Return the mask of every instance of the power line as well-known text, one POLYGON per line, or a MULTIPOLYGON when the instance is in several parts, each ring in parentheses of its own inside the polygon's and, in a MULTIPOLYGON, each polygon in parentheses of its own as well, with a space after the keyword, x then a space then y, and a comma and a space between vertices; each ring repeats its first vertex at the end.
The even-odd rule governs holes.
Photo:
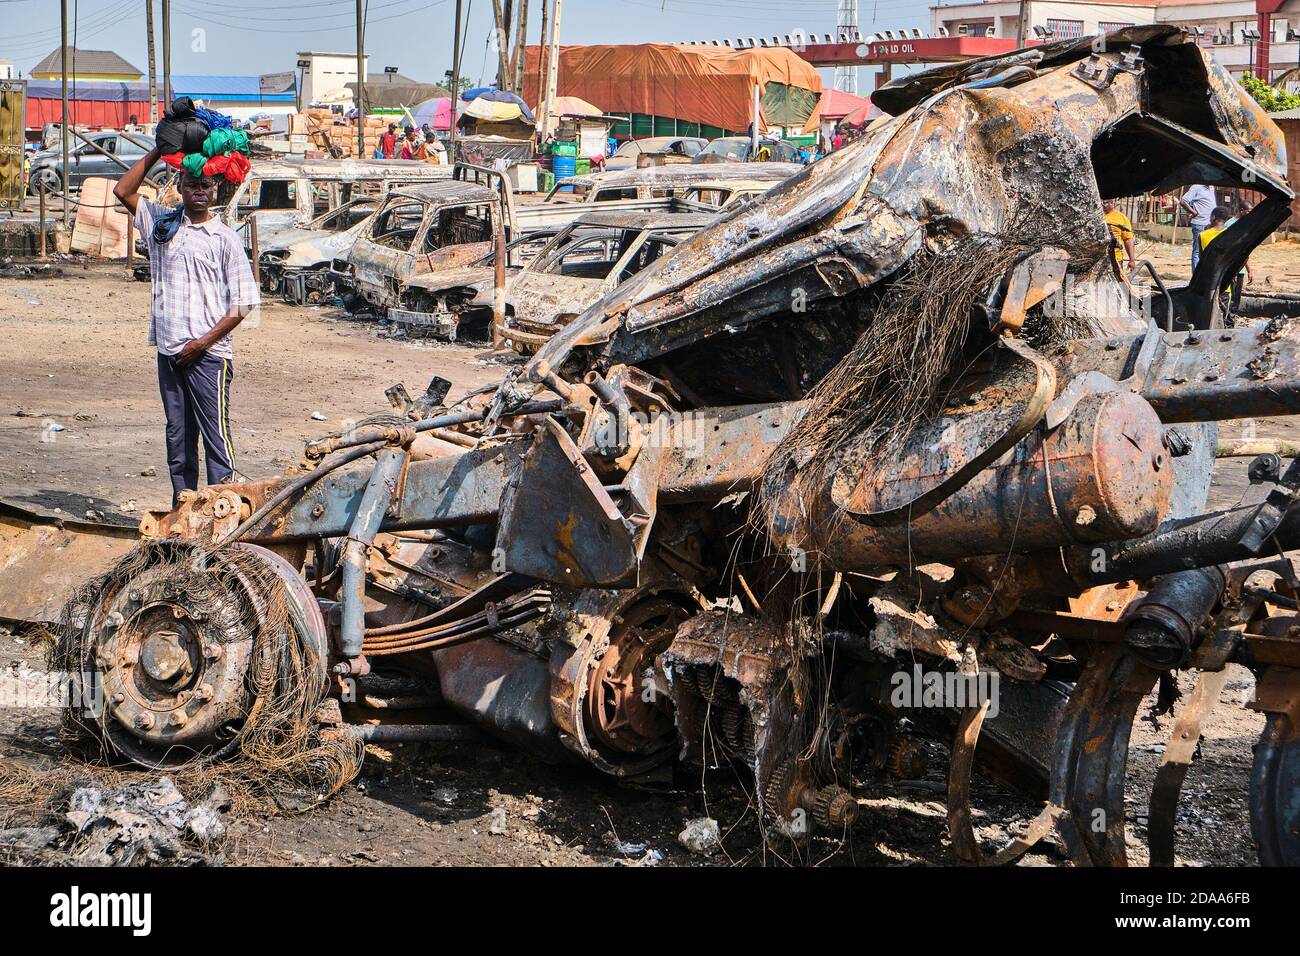
MULTIPOLYGON (((352 0, 311 0, 311 2, 296 4, 282 3, 276 6, 278 10, 304 10, 319 7, 344 6, 352 7, 352 0)), ((249 10, 266 12, 266 4, 249 4, 245 3, 233 4, 216 2, 216 0, 206 0, 205 5, 210 9, 249 10)))
MULTIPOLYGON (((687 13, 700 16, 710 16, 699 10, 720 10, 719 16, 725 16, 729 11, 732 16, 739 11, 751 11, 790 14, 792 6, 797 9, 796 16, 816 16, 822 13, 831 18, 836 14, 836 0, 803 5, 793 1, 769 3, 751 0, 739 0, 729 3, 700 0, 657 0, 648 3, 643 0, 624 0, 624 2, 671 15, 675 13, 687 13)), ((908 0, 886 0, 878 6, 913 9, 916 5, 908 0)))
MULTIPOLYGON (((307 34, 354 29, 354 17, 353 22, 340 25, 316 28, 306 27, 294 27, 279 29, 260 26, 255 27, 258 33, 284 33, 307 34)), ((243 30, 249 29, 249 23, 232 23, 201 15, 189 9, 177 6, 180 10, 198 21, 234 29, 243 30)), ((398 19, 404 17, 443 5, 449 0, 435 0, 435 2, 413 9, 385 17, 379 17, 369 22, 375 23, 398 19)), ((399 0, 399 2, 410 2, 410 0, 399 0)))
MULTIPOLYGON (((276 22, 290 22, 317 21, 321 19, 338 18, 345 18, 355 24, 355 15, 351 10, 338 13, 327 13, 301 17, 292 17, 276 16, 276 22)), ((377 10, 398 6, 405 3, 414 2, 414 0, 390 0, 390 2, 375 5, 377 10)), ((219 13, 220 16, 225 16, 238 18, 241 16, 233 13, 219 13)), ((265 7, 253 8, 265 11, 265 7)), ((213 12, 210 8, 207 12, 213 12)), ((259 25, 257 29, 262 29, 259 25)))
MULTIPOLYGON (((23 58, 49 49, 51 43, 58 45, 59 39, 40 39, 26 41, 10 46, 0 46, 5 54, 12 57, 23 58)), ((98 35, 119 24, 126 10, 135 6, 133 0, 127 0, 106 20, 96 21, 90 30, 83 26, 81 33, 88 39, 98 35)), ((104 15, 108 15, 109 11, 105 11, 104 15)), ((91 23, 90 17, 86 23, 91 23)))
MULTIPOLYGON (((114 23, 127 8, 134 6, 133 0, 120 0, 109 9, 103 10, 96 14, 88 15, 88 22, 93 19, 103 22, 105 18, 114 23)), ((6 42, 12 39, 21 39, 25 37, 39 37, 43 40, 57 40, 61 35, 59 29, 44 29, 27 33, 7 34, 4 38, 6 42)))

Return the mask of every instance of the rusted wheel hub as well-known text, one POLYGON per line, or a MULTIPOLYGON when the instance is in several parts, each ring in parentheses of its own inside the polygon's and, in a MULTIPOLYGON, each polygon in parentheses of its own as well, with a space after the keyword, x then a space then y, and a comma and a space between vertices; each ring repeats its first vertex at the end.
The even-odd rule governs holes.
POLYGON ((679 623, 688 615, 679 605, 661 598, 650 598, 629 608, 615 624, 610 633, 608 646, 601 658, 594 662, 589 673, 584 715, 588 733, 599 746, 626 754, 645 754, 663 750, 671 744, 675 733, 670 695, 657 685, 653 674, 654 658, 671 643, 679 623))
POLYGON ((197 638, 193 631, 183 625, 174 629, 158 630, 154 632, 142 642, 140 656, 141 667, 151 682, 160 687, 172 686, 189 678, 194 672, 193 656, 196 648, 197 638))
POLYGON ((293 568, 273 553, 249 544, 233 549, 239 560, 215 558, 178 544, 173 559, 154 562, 127 578, 107 584, 86 619, 85 646, 102 687, 102 708, 98 721, 103 737, 124 756, 149 767, 176 765, 200 755, 218 755, 232 744, 255 701, 250 679, 257 635, 266 618, 270 586, 279 581, 285 587, 276 589, 294 622, 317 636, 323 649, 324 630, 317 605, 293 568))

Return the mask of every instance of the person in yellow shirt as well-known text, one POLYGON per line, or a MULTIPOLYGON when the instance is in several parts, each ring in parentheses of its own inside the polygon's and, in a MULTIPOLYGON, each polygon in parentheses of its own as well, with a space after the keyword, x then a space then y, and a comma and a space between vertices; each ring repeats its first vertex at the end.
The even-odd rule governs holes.
POLYGON ((1227 228, 1230 214, 1226 207, 1216 206, 1212 211, 1209 225, 1200 232, 1199 241, 1202 252, 1208 247, 1209 243, 1227 228))
POLYGON ((1136 260, 1134 242, 1134 230, 1130 219, 1118 207, 1117 200, 1108 199, 1104 201, 1105 220, 1114 241, 1113 252, 1118 266, 1123 266, 1127 259, 1127 269, 1131 272, 1136 266, 1136 260))
MULTIPOLYGON (((1213 210, 1209 227, 1202 231, 1200 238, 1202 252, 1206 249, 1211 241, 1235 223, 1238 217, 1233 217, 1227 208, 1220 206, 1213 210)), ((1245 277, 1246 281, 1253 284, 1253 276, 1248 258, 1240 271, 1239 269, 1238 277, 1245 277)))
MULTIPOLYGON (((1202 253, 1212 241, 1234 223, 1236 219, 1226 207, 1218 206, 1212 210, 1210 225, 1202 231, 1199 238, 1202 253)), ((1225 288, 1225 292, 1230 290, 1231 294, 1230 301, 1234 311, 1239 305, 1245 282, 1253 284, 1253 275, 1250 268, 1249 258, 1225 288)))

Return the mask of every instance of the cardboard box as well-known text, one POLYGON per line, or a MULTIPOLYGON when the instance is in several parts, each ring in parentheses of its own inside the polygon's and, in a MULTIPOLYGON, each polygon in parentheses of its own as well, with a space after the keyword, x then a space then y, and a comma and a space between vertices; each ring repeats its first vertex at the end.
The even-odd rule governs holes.
POLYGON ((540 168, 537 163, 521 163, 511 166, 507 171, 507 178, 515 192, 537 192, 539 188, 540 168))

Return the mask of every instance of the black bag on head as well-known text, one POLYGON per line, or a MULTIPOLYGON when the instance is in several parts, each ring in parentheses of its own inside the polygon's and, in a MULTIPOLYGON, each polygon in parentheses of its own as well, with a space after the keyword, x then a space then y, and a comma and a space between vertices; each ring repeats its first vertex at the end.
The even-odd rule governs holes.
POLYGON ((193 117, 195 113, 195 108, 192 99, 187 96, 180 96, 175 99, 170 108, 165 115, 168 119, 181 120, 193 117))
POLYGON ((155 137, 162 154, 201 152, 203 143, 210 132, 206 125, 195 116, 193 100, 187 95, 175 98, 171 108, 157 125, 155 137))

